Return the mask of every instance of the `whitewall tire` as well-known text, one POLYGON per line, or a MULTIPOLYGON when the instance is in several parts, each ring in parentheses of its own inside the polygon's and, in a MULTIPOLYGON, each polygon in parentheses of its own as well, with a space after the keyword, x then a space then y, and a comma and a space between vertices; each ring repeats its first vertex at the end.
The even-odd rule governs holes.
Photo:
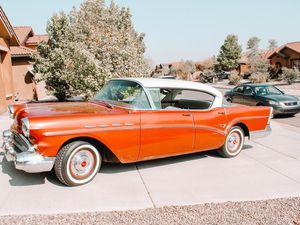
POLYGON ((94 145, 87 142, 81 141, 75 141, 61 148, 57 156, 55 164, 55 172, 57 177, 60 181, 68 186, 75 186, 82 185, 88 183, 94 179, 98 172, 100 168, 102 160, 101 156, 99 152, 94 145))

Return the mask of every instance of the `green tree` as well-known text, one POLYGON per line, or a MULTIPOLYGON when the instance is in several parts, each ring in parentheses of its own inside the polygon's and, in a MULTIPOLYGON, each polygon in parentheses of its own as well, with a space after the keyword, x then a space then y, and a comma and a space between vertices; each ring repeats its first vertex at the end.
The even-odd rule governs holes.
POLYGON ((130 11, 126 8, 120 8, 112 2, 108 8, 103 0, 87 0, 83 2, 78 10, 74 8, 68 15, 61 13, 53 16, 48 23, 47 30, 50 38, 48 44, 44 44, 38 47, 38 51, 33 57, 33 64, 35 71, 41 75, 41 80, 46 81, 46 89, 60 100, 65 100, 67 97, 79 95, 89 98, 95 94, 103 85, 107 79, 118 77, 146 76, 149 75, 149 67, 144 57, 145 48, 144 41, 144 34, 140 34, 135 31, 132 24, 130 11))
POLYGON ((219 63, 220 67, 224 70, 229 71, 237 68, 239 59, 240 59, 241 54, 242 50, 241 46, 238 43, 238 37, 235 35, 228 35, 225 40, 223 45, 221 47, 217 60, 219 63))

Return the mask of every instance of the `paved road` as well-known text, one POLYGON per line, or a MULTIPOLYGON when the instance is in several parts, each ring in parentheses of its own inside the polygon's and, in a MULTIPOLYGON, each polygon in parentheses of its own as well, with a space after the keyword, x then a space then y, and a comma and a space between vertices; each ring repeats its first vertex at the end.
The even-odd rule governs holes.
MULTIPOLYGON (((61 185, 52 173, 30 174, 15 170, 12 164, 3 159, 3 154, 0 152, 0 215, 13 214, 40 214, 91 211, 103 211, 135 209, 173 205, 184 205, 200 203, 267 199, 281 197, 300 196, 300 137, 300 129, 289 125, 284 125, 272 121, 273 132, 269 137, 255 141, 249 141, 239 156, 232 159, 221 158, 213 152, 195 154, 127 165, 117 164, 105 164, 93 182, 85 186, 70 188, 61 185)), ((6 128, 10 122, 6 117, 0 117, 0 130, 6 128)))

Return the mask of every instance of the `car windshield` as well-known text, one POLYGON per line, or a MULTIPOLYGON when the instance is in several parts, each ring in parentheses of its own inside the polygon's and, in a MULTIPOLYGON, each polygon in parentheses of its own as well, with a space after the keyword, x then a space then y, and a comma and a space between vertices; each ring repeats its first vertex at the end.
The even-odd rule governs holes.
POLYGON ((282 92, 280 90, 273 86, 256 86, 254 89, 255 93, 260 96, 271 95, 282 95, 282 92))
POLYGON ((137 83, 132 81, 122 80, 111 80, 97 93, 94 99, 94 100, 99 101, 99 100, 107 102, 110 104, 117 106, 126 108, 145 109, 149 109, 151 108, 147 97, 143 88, 137 83))

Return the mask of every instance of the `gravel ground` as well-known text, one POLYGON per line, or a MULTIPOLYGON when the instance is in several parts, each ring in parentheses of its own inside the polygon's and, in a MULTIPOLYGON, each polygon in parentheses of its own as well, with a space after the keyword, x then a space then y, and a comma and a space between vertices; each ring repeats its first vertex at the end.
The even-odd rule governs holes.
POLYGON ((187 206, 175 206, 149 209, 132 211, 103 212, 67 214, 49 215, 37 215, 15 216, 4 216, 0 217, 0 224, 28 224, 32 225, 39 224, 73 224, 118 224, 123 225, 128 224, 132 225, 137 224, 185 224, 183 225, 192 224, 231 224, 237 224, 241 225, 246 224, 253 224, 258 225, 262 224, 279 225, 300 225, 300 198, 286 198, 284 199, 279 199, 260 201, 238 202, 215 203, 187 206))

